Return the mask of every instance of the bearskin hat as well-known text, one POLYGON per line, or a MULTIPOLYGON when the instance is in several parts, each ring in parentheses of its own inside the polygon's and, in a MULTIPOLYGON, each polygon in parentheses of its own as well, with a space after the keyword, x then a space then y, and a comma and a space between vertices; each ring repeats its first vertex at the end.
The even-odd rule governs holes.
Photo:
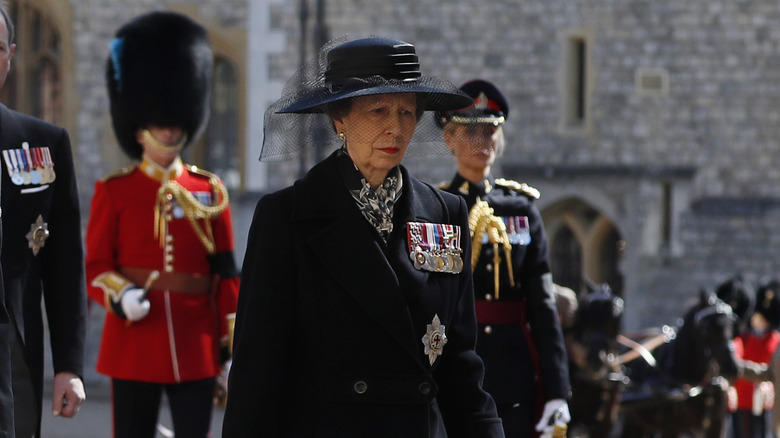
POLYGON ((756 292, 751 282, 744 279, 738 274, 717 286, 716 291, 717 297, 730 306, 737 318, 735 322, 734 333, 735 336, 740 334, 747 328, 750 317, 754 311, 754 299, 756 292))
POLYGON ((132 158, 139 159, 144 151, 136 139, 137 130, 151 125, 163 127, 181 126, 187 135, 187 145, 193 142, 201 133, 208 119, 209 103, 213 57, 207 32, 203 27, 184 15, 166 11, 155 11, 137 17, 123 25, 117 32, 110 45, 110 55, 107 62, 106 77, 113 127, 121 148, 132 158))
POLYGON ((771 280, 766 284, 757 289, 756 299, 755 312, 760 313, 767 321, 774 330, 780 328, 780 283, 776 280, 771 280))

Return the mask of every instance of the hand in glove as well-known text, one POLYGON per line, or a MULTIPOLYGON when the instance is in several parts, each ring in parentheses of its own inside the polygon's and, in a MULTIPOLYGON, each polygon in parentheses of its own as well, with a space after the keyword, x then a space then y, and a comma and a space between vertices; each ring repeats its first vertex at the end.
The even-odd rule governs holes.
POLYGON ((144 290, 137 288, 126 289, 119 297, 118 300, 111 302, 114 313, 121 318, 131 321, 137 321, 146 317, 150 310, 150 304, 149 299, 143 298, 144 290))
POLYGON ((546 402, 542 415, 536 426, 536 431, 542 432, 541 438, 552 437, 556 421, 557 423, 570 423, 571 418, 567 402, 563 399, 554 399, 546 402), (556 416, 557 412, 560 414, 556 416))

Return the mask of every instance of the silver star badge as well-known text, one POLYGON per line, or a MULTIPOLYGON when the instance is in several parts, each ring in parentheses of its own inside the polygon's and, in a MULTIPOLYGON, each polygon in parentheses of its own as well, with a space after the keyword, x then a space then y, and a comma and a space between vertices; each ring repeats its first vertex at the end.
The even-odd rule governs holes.
POLYGON ((32 224, 30 231, 26 235, 28 242, 28 247, 32 249, 33 254, 37 255, 41 247, 45 246, 45 240, 49 237, 48 224, 44 222, 41 215, 39 215, 35 223, 32 224))
POLYGON ((436 361, 437 357, 442 354, 444 345, 447 343, 447 338, 445 332, 445 326, 441 324, 440 320, 437 314, 436 314, 433 319, 432 323, 427 325, 427 333, 422 338, 422 342, 424 345, 424 354, 428 356, 429 361, 431 365, 436 361))

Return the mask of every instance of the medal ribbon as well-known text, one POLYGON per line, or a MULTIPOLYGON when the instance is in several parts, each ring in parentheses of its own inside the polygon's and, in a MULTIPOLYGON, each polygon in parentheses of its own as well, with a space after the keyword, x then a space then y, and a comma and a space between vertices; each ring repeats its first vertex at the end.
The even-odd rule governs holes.
POLYGON ((462 269, 462 265, 460 241, 460 226, 448 224, 438 224, 414 222, 407 223, 408 245, 411 259, 414 263, 415 268, 419 270, 423 269, 435 272, 460 273, 462 269))
POLYGON ((12 160, 11 155, 12 151, 8 150, 3 150, 2 152, 7 168, 9 175, 12 175, 15 171, 15 160, 12 160))

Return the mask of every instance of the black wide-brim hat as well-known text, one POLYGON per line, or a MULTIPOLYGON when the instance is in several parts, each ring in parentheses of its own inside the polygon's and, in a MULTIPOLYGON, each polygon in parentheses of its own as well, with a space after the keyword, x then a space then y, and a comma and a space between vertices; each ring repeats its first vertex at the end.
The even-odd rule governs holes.
POLYGON ((405 159, 451 154, 435 121, 436 112, 466 108, 473 100, 452 83, 442 78, 421 74, 420 63, 413 44, 394 39, 372 36, 347 42, 346 37, 340 37, 324 45, 312 62, 304 63, 286 83, 280 98, 268 107, 264 113, 263 136, 260 158, 263 162, 298 159, 303 155, 323 156, 331 151, 344 146, 344 140, 337 137, 330 113, 333 104, 340 106, 351 99, 364 96, 407 93, 415 93, 421 114, 405 154, 405 159))
POLYGON ((106 77, 113 128, 120 146, 127 155, 136 159, 141 157, 144 148, 136 141, 137 130, 151 126, 183 128, 187 137, 186 146, 194 142, 203 130, 208 119, 213 57, 207 32, 201 25, 183 14, 167 11, 155 11, 135 17, 120 27, 110 45, 110 53, 107 60, 106 77))
POLYGON ((370 37, 345 43, 335 47, 327 52, 327 68, 316 83, 294 97, 290 103, 276 112, 281 113, 318 113, 326 111, 329 104, 346 99, 363 96, 384 94, 411 93, 417 94, 424 102, 426 111, 444 111, 462 109, 472 104, 472 100, 449 82, 439 78, 421 76, 419 61, 413 44, 398 40, 378 37, 370 37))

